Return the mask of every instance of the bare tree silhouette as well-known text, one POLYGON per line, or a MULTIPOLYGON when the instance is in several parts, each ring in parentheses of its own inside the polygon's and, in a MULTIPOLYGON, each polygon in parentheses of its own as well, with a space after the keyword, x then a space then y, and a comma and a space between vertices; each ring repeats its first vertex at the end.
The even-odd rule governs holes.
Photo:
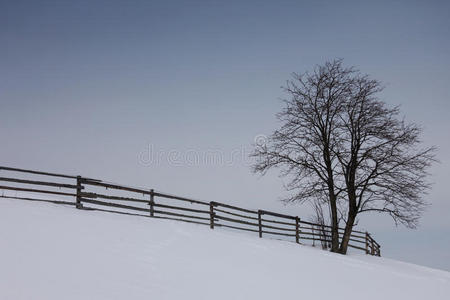
POLYGON ((427 170, 435 160, 435 147, 422 147, 420 138, 421 128, 413 123, 407 123, 399 117, 399 107, 390 108, 376 97, 383 88, 379 82, 351 67, 344 67, 342 60, 335 60, 316 67, 311 73, 295 74, 284 88, 289 97, 284 102, 285 106, 277 116, 282 123, 281 127, 270 136, 266 144, 257 144, 252 155, 257 159, 252 171, 264 174, 270 169, 277 168, 281 169, 281 175, 289 178, 287 188, 292 194, 283 201, 290 202, 300 202, 311 201, 319 205, 326 205, 329 212, 329 221, 332 228, 331 251, 345 254, 353 227, 360 214, 366 212, 378 212, 390 214, 396 224, 401 223, 410 228, 416 227, 423 211, 427 204, 423 197, 430 187, 430 183, 426 180, 427 170), (338 228, 340 223, 344 223, 344 233, 339 237, 338 228))

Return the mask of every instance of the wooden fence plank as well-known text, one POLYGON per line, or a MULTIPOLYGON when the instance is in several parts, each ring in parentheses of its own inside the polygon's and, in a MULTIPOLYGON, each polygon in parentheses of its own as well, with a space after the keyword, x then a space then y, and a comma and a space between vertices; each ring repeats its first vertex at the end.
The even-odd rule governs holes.
POLYGON ((295 234, 288 234, 276 232, 270 231, 262 231, 262 233, 269 234, 278 235, 290 237, 295 237, 295 234))
POLYGON ((258 220, 258 218, 256 217, 252 217, 236 213, 233 213, 225 210, 219 209, 216 207, 215 206, 215 211, 220 212, 231 215, 244 218, 252 220, 258 220))
POLYGON ((189 208, 173 206, 171 205, 159 204, 154 203, 153 206, 155 207, 166 208, 170 209, 186 211, 190 212, 206 214, 210 214, 210 211, 206 210, 193 209, 189 208))
POLYGON ((348 248, 349 247, 360 250, 365 251, 365 248, 356 246, 354 245, 348 244, 348 248))
POLYGON ((262 226, 264 228, 274 229, 283 231, 296 232, 296 229, 294 228, 286 228, 269 225, 266 225, 262 223, 261 227, 262 226))
POLYGON ((31 170, 22 169, 16 168, 12 168, 8 167, 0 166, 0 170, 10 171, 17 172, 27 173, 32 174, 49 176, 65 178, 76 179, 76 176, 74 176, 59 174, 43 172, 31 170))
POLYGON ((68 196, 76 196, 76 194, 74 193, 60 192, 44 190, 37 189, 23 188, 14 187, 6 186, 0 186, 0 189, 9 190, 20 191, 38 193, 51 194, 55 195, 68 196))
POLYGON ((0 181, 4 181, 11 182, 27 184, 34 185, 39 185, 56 187, 63 188, 75 189, 78 187, 75 185, 68 184, 49 182, 45 181, 41 181, 27 180, 15 178, 4 177, 0 177, 0 181))
POLYGON ((103 187, 111 189, 121 190, 133 192, 145 195, 146 194, 150 194, 149 190, 147 190, 136 188, 123 186, 115 184, 106 183, 101 181, 96 181, 84 178, 82 178, 82 183, 86 185, 90 185, 103 187))
MULTIPOLYGON (((127 215, 138 216, 148 218, 151 216, 145 214, 141 214, 125 212, 120 211, 110 210, 99 208, 97 208, 85 207, 84 210, 88 210, 105 212, 117 214, 122 214, 127 215)), ((204 225, 208 225, 208 223, 200 222, 191 220, 187 220, 179 218, 166 217, 162 216, 154 216, 153 218, 168 220, 182 221, 183 222, 197 224, 204 225)))
POLYGON ((263 218, 262 219, 263 222, 268 222, 278 224, 292 226, 296 226, 296 224, 294 223, 279 221, 271 220, 263 218))
POLYGON ((216 202, 213 201, 214 205, 217 206, 233 209, 243 212, 251 213, 253 214, 257 214, 258 212, 254 210, 251 210, 242 208, 235 206, 230 205, 222 203, 216 202))
POLYGON ((231 218, 226 217, 222 216, 216 214, 215 216, 217 219, 232 222, 239 223, 244 225, 255 226, 259 226, 259 224, 254 223, 237 219, 231 218))
POLYGON ((144 208, 127 205, 115 203, 101 201, 83 198, 80 198, 80 202, 83 203, 85 202, 88 203, 105 206, 120 208, 125 209, 129 209, 133 210, 140 211, 148 212, 148 209, 144 208))
POLYGON ((0 195, 0 198, 12 199, 21 200, 31 201, 40 202, 44 202, 56 204, 73 205, 74 207, 75 203, 73 202, 64 201, 54 200, 42 199, 36 198, 24 197, 10 196, 0 195))
POLYGON ((247 228, 240 227, 236 226, 221 224, 215 224, 215 226, 221 227, 234 229, 246 231, 253 232, 259 232, 259 230, 247 228))
POLYGON ((147 200, 140 199, 129 197, 125 197, 108 195, 96 193, 88 192, 81 192, 81 197, 86 198, 99 198, 113 200, 124 201, 133 202, 144 203, 148 204, 150 202, 147 200))
POLYGON ((191 218, 196 219, 209 221, 211 219, 208 217, 202 217, 190 215, 181 214, 177 213, 170 212, 158 210, 154 210, 155 215, 156 214, 160 214, 174 216, 189 218, 191 218))
POLYGON ((295 218, 297 217, 288 215, 272 212, 264 210, 260 210, 260 213, 264 215, 269 215, 277 217, 290 219, 295 220, 295 218))
POLYGON ((191 199, 183 197, 175 196, 161 193, 157 192, 154 192, 154 195, 160 197, 166 198, 169 199, 178 200, 182 201, 189 202, 192 204, 198 204, 205 205, 209 206, 209 203, 207 202, 191 199))

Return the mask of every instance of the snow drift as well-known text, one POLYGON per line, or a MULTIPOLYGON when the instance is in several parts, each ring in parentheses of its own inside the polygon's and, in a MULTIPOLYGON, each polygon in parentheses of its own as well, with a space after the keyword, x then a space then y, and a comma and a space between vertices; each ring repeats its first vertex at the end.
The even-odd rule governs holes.
POLYGON ((211 230, 206 226, 188 224, 179 222, 80 210, 60 205, 36 203, 9 199, 0 199, 0 299, 229 299, 448 299, 450 292, 450 273, 384 258, 374 257, 363 254, 344 256, 289 242, 258 238, 253 235, 221 229, 211 230))

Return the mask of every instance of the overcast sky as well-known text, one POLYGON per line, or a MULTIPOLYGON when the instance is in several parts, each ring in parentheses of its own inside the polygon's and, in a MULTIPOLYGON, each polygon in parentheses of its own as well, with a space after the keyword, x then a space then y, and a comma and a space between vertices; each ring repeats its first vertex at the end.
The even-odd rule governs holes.
POLYGON ((438 157, 442 163, 432 168, 434 188, 427 198, 432 204, 424 216, 419 229, 413 231, 395 227, 389 218, 370 216, 361 220, 360 226, 372 232, 381 245, 383 256, 450 270, 450 206, 448 189, 450 176, 450 120, 450 6, 448 1, 354 1, 147 1, 2 1, 0 6, 0 165, 85 175, 203 199, 233 203, 252 208, 274 209, 307 218, 307 209, 299 206, 284 207, 276 200, 285 195, 282 180, 275 171, 262 178, 251 173, 247 155, 256 136, 269 134, 279 126, 274 116, 281 107, 280 98, 285 96, 280 88, 293 72, 303 72, 332 58, 343 58, 346 65, 353 65, 384 83, 387 89, 379 96, 390 105, 400 105, 406 119, 423 125, 425 144, 439 146, 438 157))

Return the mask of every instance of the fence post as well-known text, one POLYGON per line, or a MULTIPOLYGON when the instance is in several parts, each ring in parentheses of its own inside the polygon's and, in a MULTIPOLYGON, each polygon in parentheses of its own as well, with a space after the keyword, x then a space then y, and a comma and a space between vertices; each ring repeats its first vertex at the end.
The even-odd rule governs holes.
POLYGON ((371 243, 371 255, 373 256, 375 253, 374 241, 370 236, 369 234, 370 239, 371 243))
POLYGON ((210 202, 210 228, 213 229, 214 229, 214 219, 215 215, 214 208, 214 202, 210 202))
POLYGON ((150 192, 150 203, 149 201, 150 209, 150 217, 154 217, 154 189, 151 189, 150 192))
POLYGON ((367 231, 365 233, 365 244, 366 254, 369 254, 369 235, 367 231))
POLYGON ((259 237, 262 238, 262 213, 259 209, 258 212, 258 219, 259 233, 259 237))
POLYGON ((76 197, 76 208, 80 208, 79 209, 83 208, 83 206, 81 202, 81 192, 82 188, 81 181, 81 176, 77 176, 77 180, 76 197))
POLYGON ((314 227, 315 226, 311 225, 311 231, 312 233, 313 245, 311 246, 315 247, 315 232, 314 227))
POLYGON ((296 229, 296 243, 299 243, 299 222, 300 220, 298 216, 295 217, 296 225, 295 223, 296 229))

